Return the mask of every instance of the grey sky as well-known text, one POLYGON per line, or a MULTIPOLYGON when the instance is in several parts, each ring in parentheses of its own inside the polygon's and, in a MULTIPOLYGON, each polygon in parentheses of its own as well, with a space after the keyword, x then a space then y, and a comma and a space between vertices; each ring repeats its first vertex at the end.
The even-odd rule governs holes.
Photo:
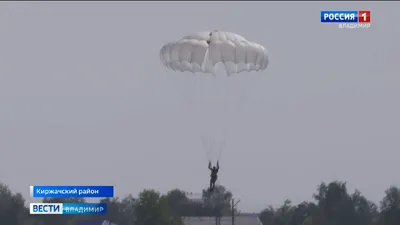
POLYGON ((196 193, 207 186, 209 177, 205 153, 202 149, 201 135, 227 141, 221 163, 220 182, 242 200, 239 207, 245 211, 257 211, 269 204, 280 204, 286 197, 296 202, 311 199, 311 194, 322 180, 328 182, 336 179, 346 181, 351 191, 358 187, 370 200, 379 201, 385 189, 391 185, 400 185, 398 175, 400 111, 399 101, 400 93, 399 58, 400 44, 399 17, 400 3, 288 2, 185 2, 85 2, 18 2, 12 3, 0 2, 0 147, 2 154, 0 161, 0 180, 28 197, 30 185, 115 184, 117 195, 136 194, 144 188, 155 188, 163 193, 176 186, 196 193), (267 70, 259 74, 245 73, 228 79, 208 77, 194 77, 187 73, 175 73, 162 67, 159 61, 159 49, 164 44, 196 31, 214 29, 235 32, 263 45, 269 50, 271 62, 267 70), (371 9, 372 28, 367 29, 338 29, 337 24, 320 24, 319 17, 320 9, 371 9))

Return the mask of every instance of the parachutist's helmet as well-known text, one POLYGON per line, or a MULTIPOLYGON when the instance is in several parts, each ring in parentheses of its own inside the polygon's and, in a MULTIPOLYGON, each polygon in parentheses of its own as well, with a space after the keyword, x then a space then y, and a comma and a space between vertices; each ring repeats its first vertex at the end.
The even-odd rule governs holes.
POLYGON ((214 171, 216 168, 214 165, 213 167, 214 171))

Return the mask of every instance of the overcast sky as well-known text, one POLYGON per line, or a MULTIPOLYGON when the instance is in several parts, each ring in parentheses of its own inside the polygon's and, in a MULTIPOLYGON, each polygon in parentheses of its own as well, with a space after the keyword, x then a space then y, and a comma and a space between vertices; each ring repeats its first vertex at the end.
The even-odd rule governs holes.
POLYGON ((136 195, 144 188, 154 188, 163 193, 175 187, 198 193, 209 184, 206 152, 203 148, 202 137, 221 143, 226 140, 220 164, 219 182, 241 199, 240 210, 257 211, 270 204, 275 205, 289 197, 295 203, 310 199, 318 184, 335 180, 347 181, 350 192, 357 188, 373 201, 380 201, 389 185, 400 185, 398 161, 400 146, 400 89, 399 62, 400 40, 399 17, 400 3, 288 2, 92 2, 0 2, 0 180, 28 198, 30 185, 115 185, 116 194, 122 197, 130 193, 136 195), (231 77, 194 76, 189 73, 177 73, 163 68, 159 60, 159 51, 162 45, 194 32, 216 29, 234 32, 265 46, 270 51, 270 66, 262 73, 244 73, 231 77), (353 10, 362 9, 371 10, 372 27, 368 29, 339 29, 337 24, 320 24, 320 9, 353 10))

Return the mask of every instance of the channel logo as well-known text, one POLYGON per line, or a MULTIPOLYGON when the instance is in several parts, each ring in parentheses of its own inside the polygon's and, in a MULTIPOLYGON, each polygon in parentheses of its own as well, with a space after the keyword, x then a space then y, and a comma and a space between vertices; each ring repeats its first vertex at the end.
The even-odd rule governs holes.
POLYGON ((337 10, 333 11, 322 10, 320 13, 320 19, 321 23, 337 23, 339 24, 339 28, 368 28, 370 27, 371 17, 371 11, 367 10, 351 10, 341 11, 337 10))

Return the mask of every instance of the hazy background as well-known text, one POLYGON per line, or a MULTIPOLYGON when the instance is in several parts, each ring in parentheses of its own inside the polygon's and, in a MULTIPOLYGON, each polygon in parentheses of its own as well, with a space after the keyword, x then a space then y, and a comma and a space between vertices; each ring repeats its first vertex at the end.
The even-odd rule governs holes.
POLYGON ((226 139, 226 147, 221 159, 220 183, 230 189, 236 197, 242 199, 239 208, 245 211, 259 211, 268 204, 276 205, 289 197, 294 203, 311 198, 310 193, 321 181, 329 182, 336 179, 347 181, 350 188, 356 187, 371 200, 379 201, 390 184, 399 185, 398 170, 400 140, 399 99, 400 95, 399 56, 400 47, 399 2, 334 2, 162 2, 0 2, 0 150, 8 156, 0 158, 0 180, 28 197, 30 185, 116 185, 116 195, 136 194, 144 188, 154 188, 162 192, 178 187, 190 191, 199 192, 208 185, 209 176, 201 136, 221 142, 226 139), (176 73, 163 68, 159 61, 159 50, 162 45, 197 31, 215 29, 236 32, 249 40, 258 42, 269 50, 271 62, 266 71, 259 73, 245 73, 230 78, 196 77, 188 73, 176 73), (368 29, 339 29, 337 24, 320 24, 320 10, 371 10, 372 27, 368 29))

